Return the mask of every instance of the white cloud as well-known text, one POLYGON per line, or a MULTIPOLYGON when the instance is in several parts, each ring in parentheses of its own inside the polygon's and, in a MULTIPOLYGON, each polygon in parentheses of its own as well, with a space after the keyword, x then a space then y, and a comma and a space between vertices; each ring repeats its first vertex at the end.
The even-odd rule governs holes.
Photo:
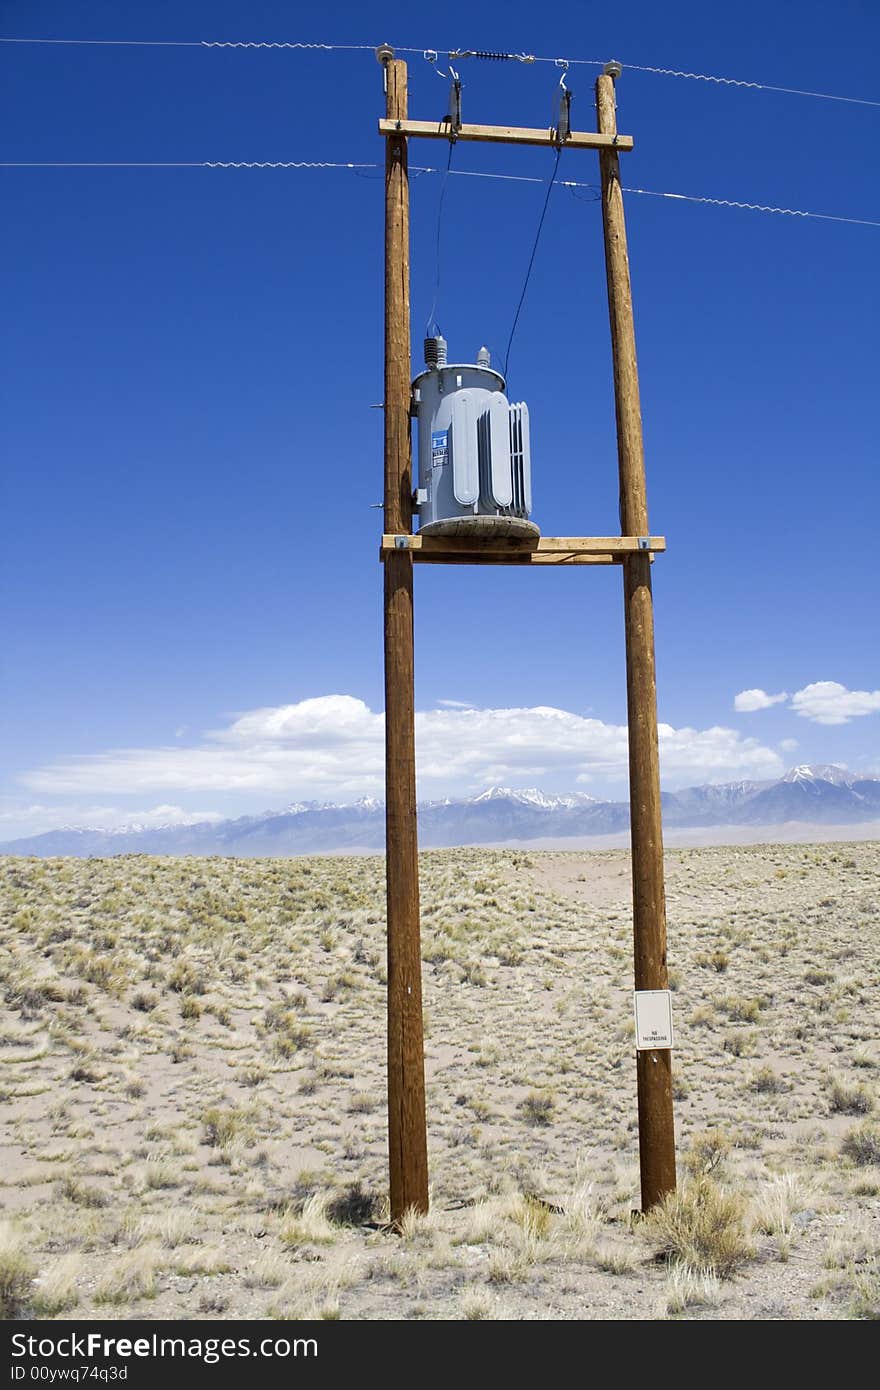
POLYGON ((475 708, 472 703, 451 699, 438 699, 437 704, 445 708, 460 709, 471 709, 475 708))
POLYGON ((787 753, 797 750, 799 746, 798 740, 791 738, 787 738, 780 741, 779 746, 780 750, 787 753))
MULTIPOLYGON (((227 727, 209 732, 197 747, 119 748, 84 757, 72 757, 26 773, 20 780, 38 794, 89 796, 139 795, 145 792, 233 793, 340 799, 371 793, 381 795, 384 788, 384 717, 350 695, 330 695, 280 707, 265 707, 241 713, 227 727)), ((518 784, 542 782, 559 788, 588 780, 625 781, 627 769, 627 728, 555 708, 541 707, 500 709, 440 708, 416 713, 416 751, 421 795, 468 793, 498 782, 518 784)), ((663 723, 659 729, 662 776, 666 786, 737 777, 772 776, 783 769, 778 753, 728 728, 676 729, 663 723)))
POLYGON ((781 692, 775 695, 771 695, 759 688, 754 688, 739 692, 734 699, 734 709, 738 712, 753 712, 765 709, 788 700, 787 692, 781 692))
POLYGON ((752 712, 765 709, 777 704, 785 703, 800 716, 825 725, 837 725, 847 723, 851 719, 880 711, 880 691, 852 691, 840 683, 832 681, 819 681, 808 685, 790 696, 785 692, 771 695, 759 688, 743 690, 734 696, 734 707, 737 712, 752 712))
POLYGON ((791 696, 791 707, 802 717, 824 725, 838 725, 846 723, 853 718, 880 711, 880 691, 850 691, 842 684, 832 681, 819 681, 806 686, 791 696))

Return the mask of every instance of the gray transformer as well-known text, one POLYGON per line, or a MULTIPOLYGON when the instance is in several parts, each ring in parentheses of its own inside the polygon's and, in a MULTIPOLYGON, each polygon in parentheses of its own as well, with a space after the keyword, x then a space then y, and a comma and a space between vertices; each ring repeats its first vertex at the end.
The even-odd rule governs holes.
POLYGON ((419 484, 414 498, 421 534, 538 537, 538 527, 528 520, 531 504, 529 413, 526 403, 509 403, 504 393, 504 376, 491 368, 488 349, 481 347, 476 364, 446 364, 446 341, 438 336, 425 340, 426 369, 413 381, 413 411, 418 427, 419 484))

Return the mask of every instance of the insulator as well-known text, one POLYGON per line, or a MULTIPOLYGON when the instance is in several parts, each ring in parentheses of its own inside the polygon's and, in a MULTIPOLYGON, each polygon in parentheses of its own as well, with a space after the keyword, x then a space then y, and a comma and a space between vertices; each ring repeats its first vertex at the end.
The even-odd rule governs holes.
POLYGON ((447 342, 441 335, 424 338, 424 358, 426 365, 430 368, 439 368, 445 366, 447 361, 447 342))

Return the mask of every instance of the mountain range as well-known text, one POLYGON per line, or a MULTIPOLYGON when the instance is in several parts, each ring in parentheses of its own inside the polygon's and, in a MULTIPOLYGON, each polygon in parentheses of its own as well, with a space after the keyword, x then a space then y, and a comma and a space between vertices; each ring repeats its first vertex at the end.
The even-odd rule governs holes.
MULTIPOLYGON (((220 821, 204 821, 189 825, 131 826, 115 830, 71 826, 0 844, 0 854, 32 856, 112 856, 121 854, 267 856, 384 849, 384 803, 368 797, 351 804, 296 802, 279 811, 220 821)), ((707 785, 662 794, 664 828, 691 829, 738 826, 780 826, 793 822, 814 826, 880 821, 880 778, 854 774, 835 766, 798 766, 778 780, 707 785)), ((586 794, 549 795, 537 790, 493 787, 473 797, 426 802, 419 805, 419 843, 424 848, 544 840, 555 842, 624 832, 629 828, 629 803, 598 800, 586 794)))

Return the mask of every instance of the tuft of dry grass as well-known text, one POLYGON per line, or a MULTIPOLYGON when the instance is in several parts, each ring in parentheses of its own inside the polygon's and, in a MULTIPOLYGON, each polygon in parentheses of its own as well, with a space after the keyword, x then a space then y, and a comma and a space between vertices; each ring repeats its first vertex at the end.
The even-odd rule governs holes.
POLYGON ((531 1092, 520 1102, 518 1108, 528 1124, 535 1126, 549 1126, 553 1119, 555 1104, 554 1096, 546 1092, 531 1092))
POLYGON ((841 1152, 858 1166, 880 1165, 880 1126, 873 1122, 867 1121, 851 1129, 842 1141, 841 1152))
POLYGON ((241 1134, 246 1118, 240 1110, 225 1110, 219 1107, 213 1106, 206 1109, 202 1115, 203 1131, 203 1142, 212 1147, 225 1148, 232 1144, 241 1134))
POLYGON ((717 1306, 721 1298, 720 1280, 715 1272, 708 1268, 696 1268, 685 1262, 673 1264, 670 1268, 659 1311, 663 1317, 676 1317, 691 1307, 717 1306))
POLYGON ((5 1321, 20 1317, 29 1302, 35 1270, 26 1249, 24 1234, 10 1222, 5 1220, 0 1223, 0 1316, 5 1321))
POLYGON ((749 1216, 752 1229, 763 1234, 784 1237, 790 1236, 793 1229, 793 1219, 796 1213, 803 1210, 810 1204, 811 1196, 801 1177, 793 1173, 776 1174, 768 1179, 759 1190, 751 1205, 749 1216))
POLYGON ((160 1248, 152 1243, 137 1246, 126 1254, 111 1262, 100 1277, 94 1295, 96 1303, 116 1305, 131 1303, 154 1296, 156 1287, 156 1270, 161 1261, 160 1248))
POLYGON ((314 1193, 305 1200, 299 1209, 289 1208, 283 1213, 279 1230, 279 1237, 286 1246, 298 1246, 306 1244, 331 1244, 335 1242, 339 1233, 327 1216, 327 1193, 314 1193))
POLYGON ((692 1176, 707 1175, 719 1168, 731 1151, 731 1139, 725 1131, 717 1127, 694 1135, 684 1159, 685 1168, 692 1176))
POLYGON ((727 1191, 709 1177, 704 1175, 688 1181, 647 1214, 643 1229, 655 1248, 658 1257, 667 1261, 709 1271, 721 1278, 727 1278, 752 1257, 753 1252, 746 1233, 744 1200, 739 1194, 727 1191))
POLYGON ((829 1107, 833 1113, 866 1115, 871 1112, 874 1106, 874 1097, 863 1083, 851 1083, 839 1077, 833 1077, 828 1086, 829 1107))
POLYGON ((77 1281, 84 1269, 84 1261, 80 1252, 69 1252, 49 1265, 35 1280, 32 1307, 36 1317, 51 1318, 62 1312, 68 1311, 79 1303, 80 1297, 77 1281))
POLYGON ((834 1234, 829 1243, 824 1262, 828 1269, 844 1269, 852 1265, 866 1265, 880 1253, 880 1243, 877 1236, 872 1232, 866 1216, 862 1215, 834 1234))
POLYGON ((81 1207, 96 1209, 106 1207, 110 1201, 107 1193, 92 1185, 83 1182, 69 1174, 58 1185, 58 1194, 67 1200, 81 1207))
POLYGON ((280 1288, 290 1271, 290 1265, 283 1257, 271 1250, 265 1250, 245 1273, 243 1279, 245 1287, 255 1289, 280 1288))
POLYGON ((858 1272, 853 1279, 850 1309, 852 1318, 868 1320, 880 1320, 880 1267, 875 1260, 872 1267, 858 1272))
POLYGON ((460 1307, 462 1320, 488 1320, 493 1318, 493 1306, 489 1295, 484 1291, 478 1288, 462 1291, 460 1307))

